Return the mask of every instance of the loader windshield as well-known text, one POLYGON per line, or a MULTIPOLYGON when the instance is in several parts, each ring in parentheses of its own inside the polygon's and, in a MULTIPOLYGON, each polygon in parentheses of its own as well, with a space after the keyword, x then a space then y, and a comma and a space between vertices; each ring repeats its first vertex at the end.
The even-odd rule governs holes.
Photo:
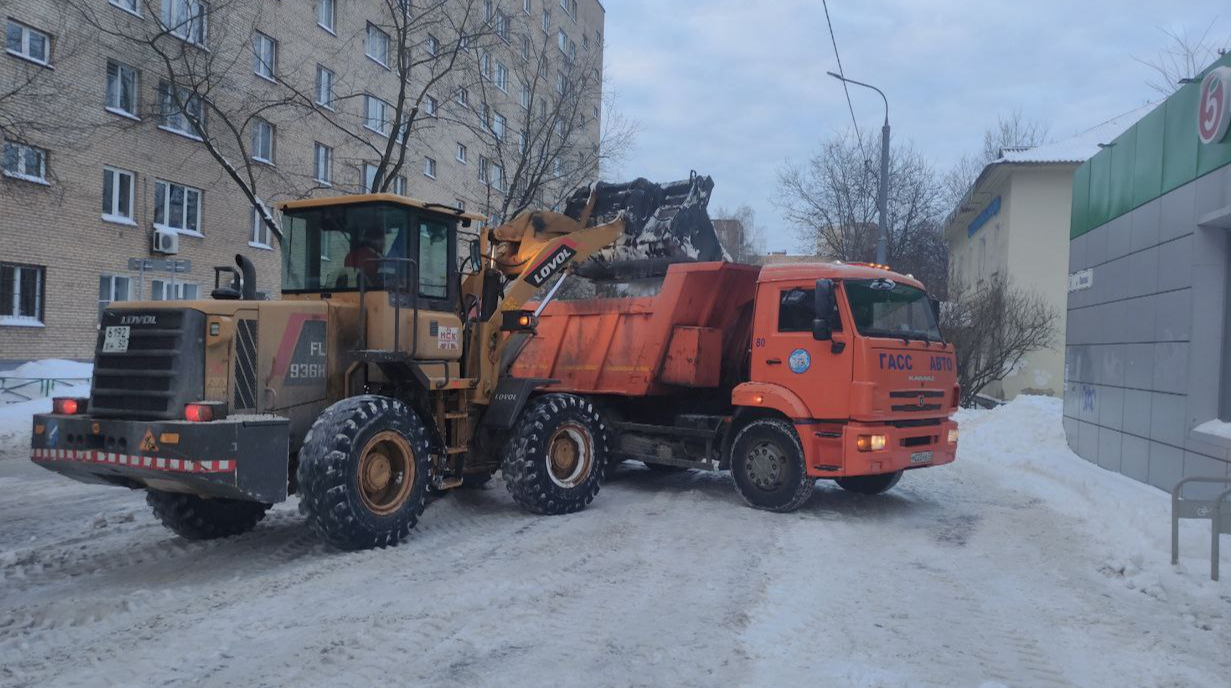
POLYGON ((369 289, 390 288, 394 277, 400 269, 407 275, 417 272, 420 297, 447 300, 455 272, 454 224, 452 220, 399 204, 378 202, 344 204, 287 210, 284 217, 283 268, 283 293, 298 293, 359 291, 361 278, 369 289), (414 261, 413 269, 406 261, 414 261))

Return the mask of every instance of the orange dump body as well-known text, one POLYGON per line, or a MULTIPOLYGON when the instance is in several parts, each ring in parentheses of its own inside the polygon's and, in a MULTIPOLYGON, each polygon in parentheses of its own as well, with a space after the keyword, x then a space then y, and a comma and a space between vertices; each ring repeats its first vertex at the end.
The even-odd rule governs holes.
POLYGON ((726 263, 689 263, 670 266, 659 293, 654 296, 553 302, 542 312, 537 334, 521 353, 511 371, 514 376, 560 380, 547 389, 577 393, 645 396, 669 394, 681 387, 698 388, 717 387, 725 380, 735 380, 746 362, 759 267, 726 263))

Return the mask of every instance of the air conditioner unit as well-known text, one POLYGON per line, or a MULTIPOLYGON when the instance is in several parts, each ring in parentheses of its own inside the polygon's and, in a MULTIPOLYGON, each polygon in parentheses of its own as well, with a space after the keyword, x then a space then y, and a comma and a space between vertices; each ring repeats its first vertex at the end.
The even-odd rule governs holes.
POLYGON ((153 234, 152 243, 152 251, 156 253, 167 254, 174 254, 178 253, 179 247, 179 235, 175 230, 159 229, 155 229, 153 234))

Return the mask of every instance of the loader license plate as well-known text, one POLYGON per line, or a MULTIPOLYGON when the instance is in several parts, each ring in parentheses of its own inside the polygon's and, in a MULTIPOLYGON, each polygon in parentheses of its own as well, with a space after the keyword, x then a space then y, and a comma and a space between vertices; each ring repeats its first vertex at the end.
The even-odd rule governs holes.
POLYGON ((913 452, 910 457, 910 462, 912 465, 930 463, 933 458, 933 451, 924 451, 920 452, 913 452))
POLYGON ((102 350, 104 352, 126 352, 128 349, 131 327, 127 326, 109 326, 105 328, 104 339, 102 350))

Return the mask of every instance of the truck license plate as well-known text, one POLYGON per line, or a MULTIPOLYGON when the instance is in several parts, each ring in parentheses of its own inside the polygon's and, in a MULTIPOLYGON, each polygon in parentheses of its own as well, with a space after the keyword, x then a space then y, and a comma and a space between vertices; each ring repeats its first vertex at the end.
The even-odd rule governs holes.
POLYGON ((104 340, 102 350, 104 352, 126 352, 128 348, 131 327, 127 326, 109 326, 105 328, 104 340))
POLYGON ((933 451, 924 451, 920 452, 913 452, 910 457, 910 462, 912 465, 917 464, 923 464, 931 462, 933 458, 933 451))

